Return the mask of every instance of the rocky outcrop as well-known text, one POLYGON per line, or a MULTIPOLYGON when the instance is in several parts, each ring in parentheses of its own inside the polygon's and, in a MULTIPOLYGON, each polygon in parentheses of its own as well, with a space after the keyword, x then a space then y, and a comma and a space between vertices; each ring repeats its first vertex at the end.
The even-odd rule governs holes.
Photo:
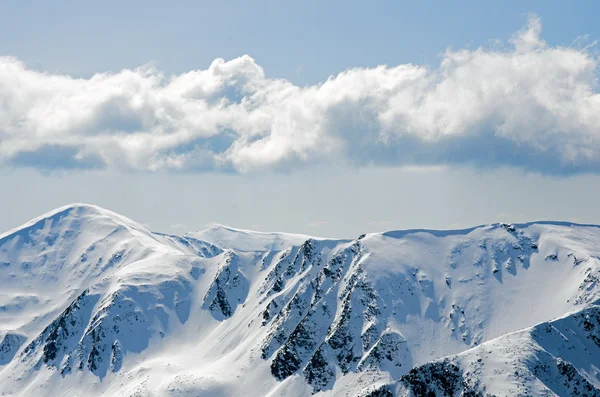
POLYGON ((190 283, 184 276, 177 278, 167 279, 160 283, 135 285, 127 284, 123 285, 115 292, 102 299, 100 294, 86 290, 77 298, 32 342, 21 353, 23 360, 37 357, 37 365, 46 364, 58 368, 63 376, 74 370, 88 370, 102 378, 109 371, 118 371, 121 367, 124 356, 129 352, 140 352, 148 346, 150 338, 157 334, 163 335, 167 332, 170 317, 175 317, 182 323, 186 321, 190 311, 190 283))
POLYGON ((11 361, 26 340, 25 336, 15 332, 9 331, 0 331, 0 365, 4 365, 11 361))
POLYGON ((89 290, 85 290, 49 325, 44 329, 38 337, 25 347, 21 355, 25 357, 32 357, 39 354, 38 366, 42 363, 55 366, 59 366, 64 356, 74 349, 82 336, 92 314, 92 310, 99 297, 98 295, 89 294, 89 290))
POLYGON ((204 297, 203 302, 203 308, 208 309, 216 319, 222 320, 232 316, 238 304, 244 302, 249 290, 249 284, 248 280, 241 270, 236 255, 230 251, 223 253, 224 257, 220 264, 215 277, 204 297))

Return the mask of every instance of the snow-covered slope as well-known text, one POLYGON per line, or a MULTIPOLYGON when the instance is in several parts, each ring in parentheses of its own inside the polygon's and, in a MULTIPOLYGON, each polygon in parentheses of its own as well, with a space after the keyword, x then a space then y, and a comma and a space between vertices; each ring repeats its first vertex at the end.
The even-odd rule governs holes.
POLYGON ((0 236, 0 391, 3 395, 156 396, 371 396, 600 395, 600 227, 560 223, 498 224, 457 231, 412 230, 363 235, 353 240, 335 240, 279 233, 260 233, 217 225, 203 231, 181 236, 159 235, 124 217, 93 205, 71 205, 51 212, 0 236))

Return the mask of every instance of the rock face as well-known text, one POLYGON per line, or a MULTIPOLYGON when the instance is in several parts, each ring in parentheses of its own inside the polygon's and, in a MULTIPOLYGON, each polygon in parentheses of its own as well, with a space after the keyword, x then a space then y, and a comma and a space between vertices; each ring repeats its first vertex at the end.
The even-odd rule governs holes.
POLYGON ((0 332, 0 365, 3 365, 9 363, 26 340, 25 336, 20 334, 8 331, 0 332))
POLYGON ((103 297, 99 290, 101 286, 85 291, 54 320, 39 336, 26 346, 22 353, 23 358, 37 358, 36 366, 43 364, 56 367, 63 376, 74 370, 88 370, 102 378, 109 370, 115 372, 121 368, 123 357, 127 352, 140 352, 147 348, 151 337, 157 334, 163 335, 168 331, 170 317, 176 317, 181 323, 185 322, 189 314, 190 301, 189 297, 190 283, 185 279, 175 279, 152 285, 123 285, 116 291, 103 297))
POLYGON ((77 345, 83 333, 91 315, 92 309, 98 298, 97 296, 90 296, 87 289, 82 294, 77 297, 58 317, 43 330, 39 336, 26 346, 21 355, 29 358, 30 357, 39 356, 37 363, 38 366, 43 363, 58 367, 64 356, 74 349, 77 345))
POLYGON ((204 308, 210 310, 216 319, 223 319, 231 317, 235 310, 236 306, 244 301, 248 293, 249 284, 247 279, 239 267, 238 259, 232 251, 227 251, 212 283, 204 297, 204 308))
POLYGON ((0 325, 7 330, 0 331, 0 393, 34 396, 41 387, 49 397, 73 392, 85 395, 301 396, 315 394, 322 396, 354 395, 364 397, 423 396, 496 396, 519 395, 599 396, 600 391, 600 228, 556 223, 499 224, 458 231, 402 231, 363 235, 353 240, 330 240, 298 235, 255 233, 216 225, 202 232, 177 237, 152 233, 127 218, 94 206, 76 205, 57 210, 0 237, 0 325))

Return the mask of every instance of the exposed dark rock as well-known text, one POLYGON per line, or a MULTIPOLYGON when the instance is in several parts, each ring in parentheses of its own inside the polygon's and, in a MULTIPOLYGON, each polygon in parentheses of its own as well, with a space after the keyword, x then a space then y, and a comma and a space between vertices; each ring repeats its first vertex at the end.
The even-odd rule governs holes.
POLYGON ((363 397, 394 397, 394 395, 389 386, 385 385, 384 385, 364 395, 363 397))
POLYGON ((19 349, 23 344, 26 340, 26 336, 13 332, 0 332, 0 365, 3 365, 11 361, 19 349))
POLYGON ((425 364, 419 367, 413 369, 400 378, 400 383, 414 394, 414 396, 435 397, 453 397, 458 395, 465 396, 484 396, 479 392, 474 390, 464 382, 462 370, 455 364, 449 361, 445 360, 425 364))
POLYGON ((41 334, 26 347, 21 354, 30 357, 40 348, 42 349, 41 362, 48 364, 58 365, 65 354, 74 348, 83 333, 91 315, 92 309, 99 296, 89 295, 86 289, 48 326, 43 330, 41 334))
POLYGON ((246 277, 239 268, 236 256, 231 251, 224 253, 224 260, 220 266, 213 281, 204 297, 203 307, 209 309, 215 318, 221 320, 231 317, 238 304, 245 300, 248 293, 249 283, 246 277))
POLYGON ((331 385, 335 378, 335 368, 332 364, 332 360, 328 356, 326 349, 327 349, 326 345, 322 345, 311 358, 304 370, 303 375, 308 383, 313 386, 313 393, 323 390, 328 386, 331 385))

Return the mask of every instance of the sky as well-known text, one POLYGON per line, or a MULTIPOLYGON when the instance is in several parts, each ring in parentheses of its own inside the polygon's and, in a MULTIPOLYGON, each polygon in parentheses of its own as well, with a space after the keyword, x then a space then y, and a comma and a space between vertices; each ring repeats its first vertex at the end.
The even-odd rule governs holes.
POLYGON ((56 207, 77 201, 96 204, 121 213, 159 232, 176 233, 203 229, 213 222, 257 230, 296 232, 331 237, 353 237, 364 232, 414 228, 457 228, 502 221, 561 220, 600 224, 596 201, 600 188, 600 94, 598 76, 600 27, 593 18, 600 13, 598 2, 442 2, 360 1, 252 2, 142 2, 8 1, 0 3, 0 208, 0 231, 9 229, 56 207))

